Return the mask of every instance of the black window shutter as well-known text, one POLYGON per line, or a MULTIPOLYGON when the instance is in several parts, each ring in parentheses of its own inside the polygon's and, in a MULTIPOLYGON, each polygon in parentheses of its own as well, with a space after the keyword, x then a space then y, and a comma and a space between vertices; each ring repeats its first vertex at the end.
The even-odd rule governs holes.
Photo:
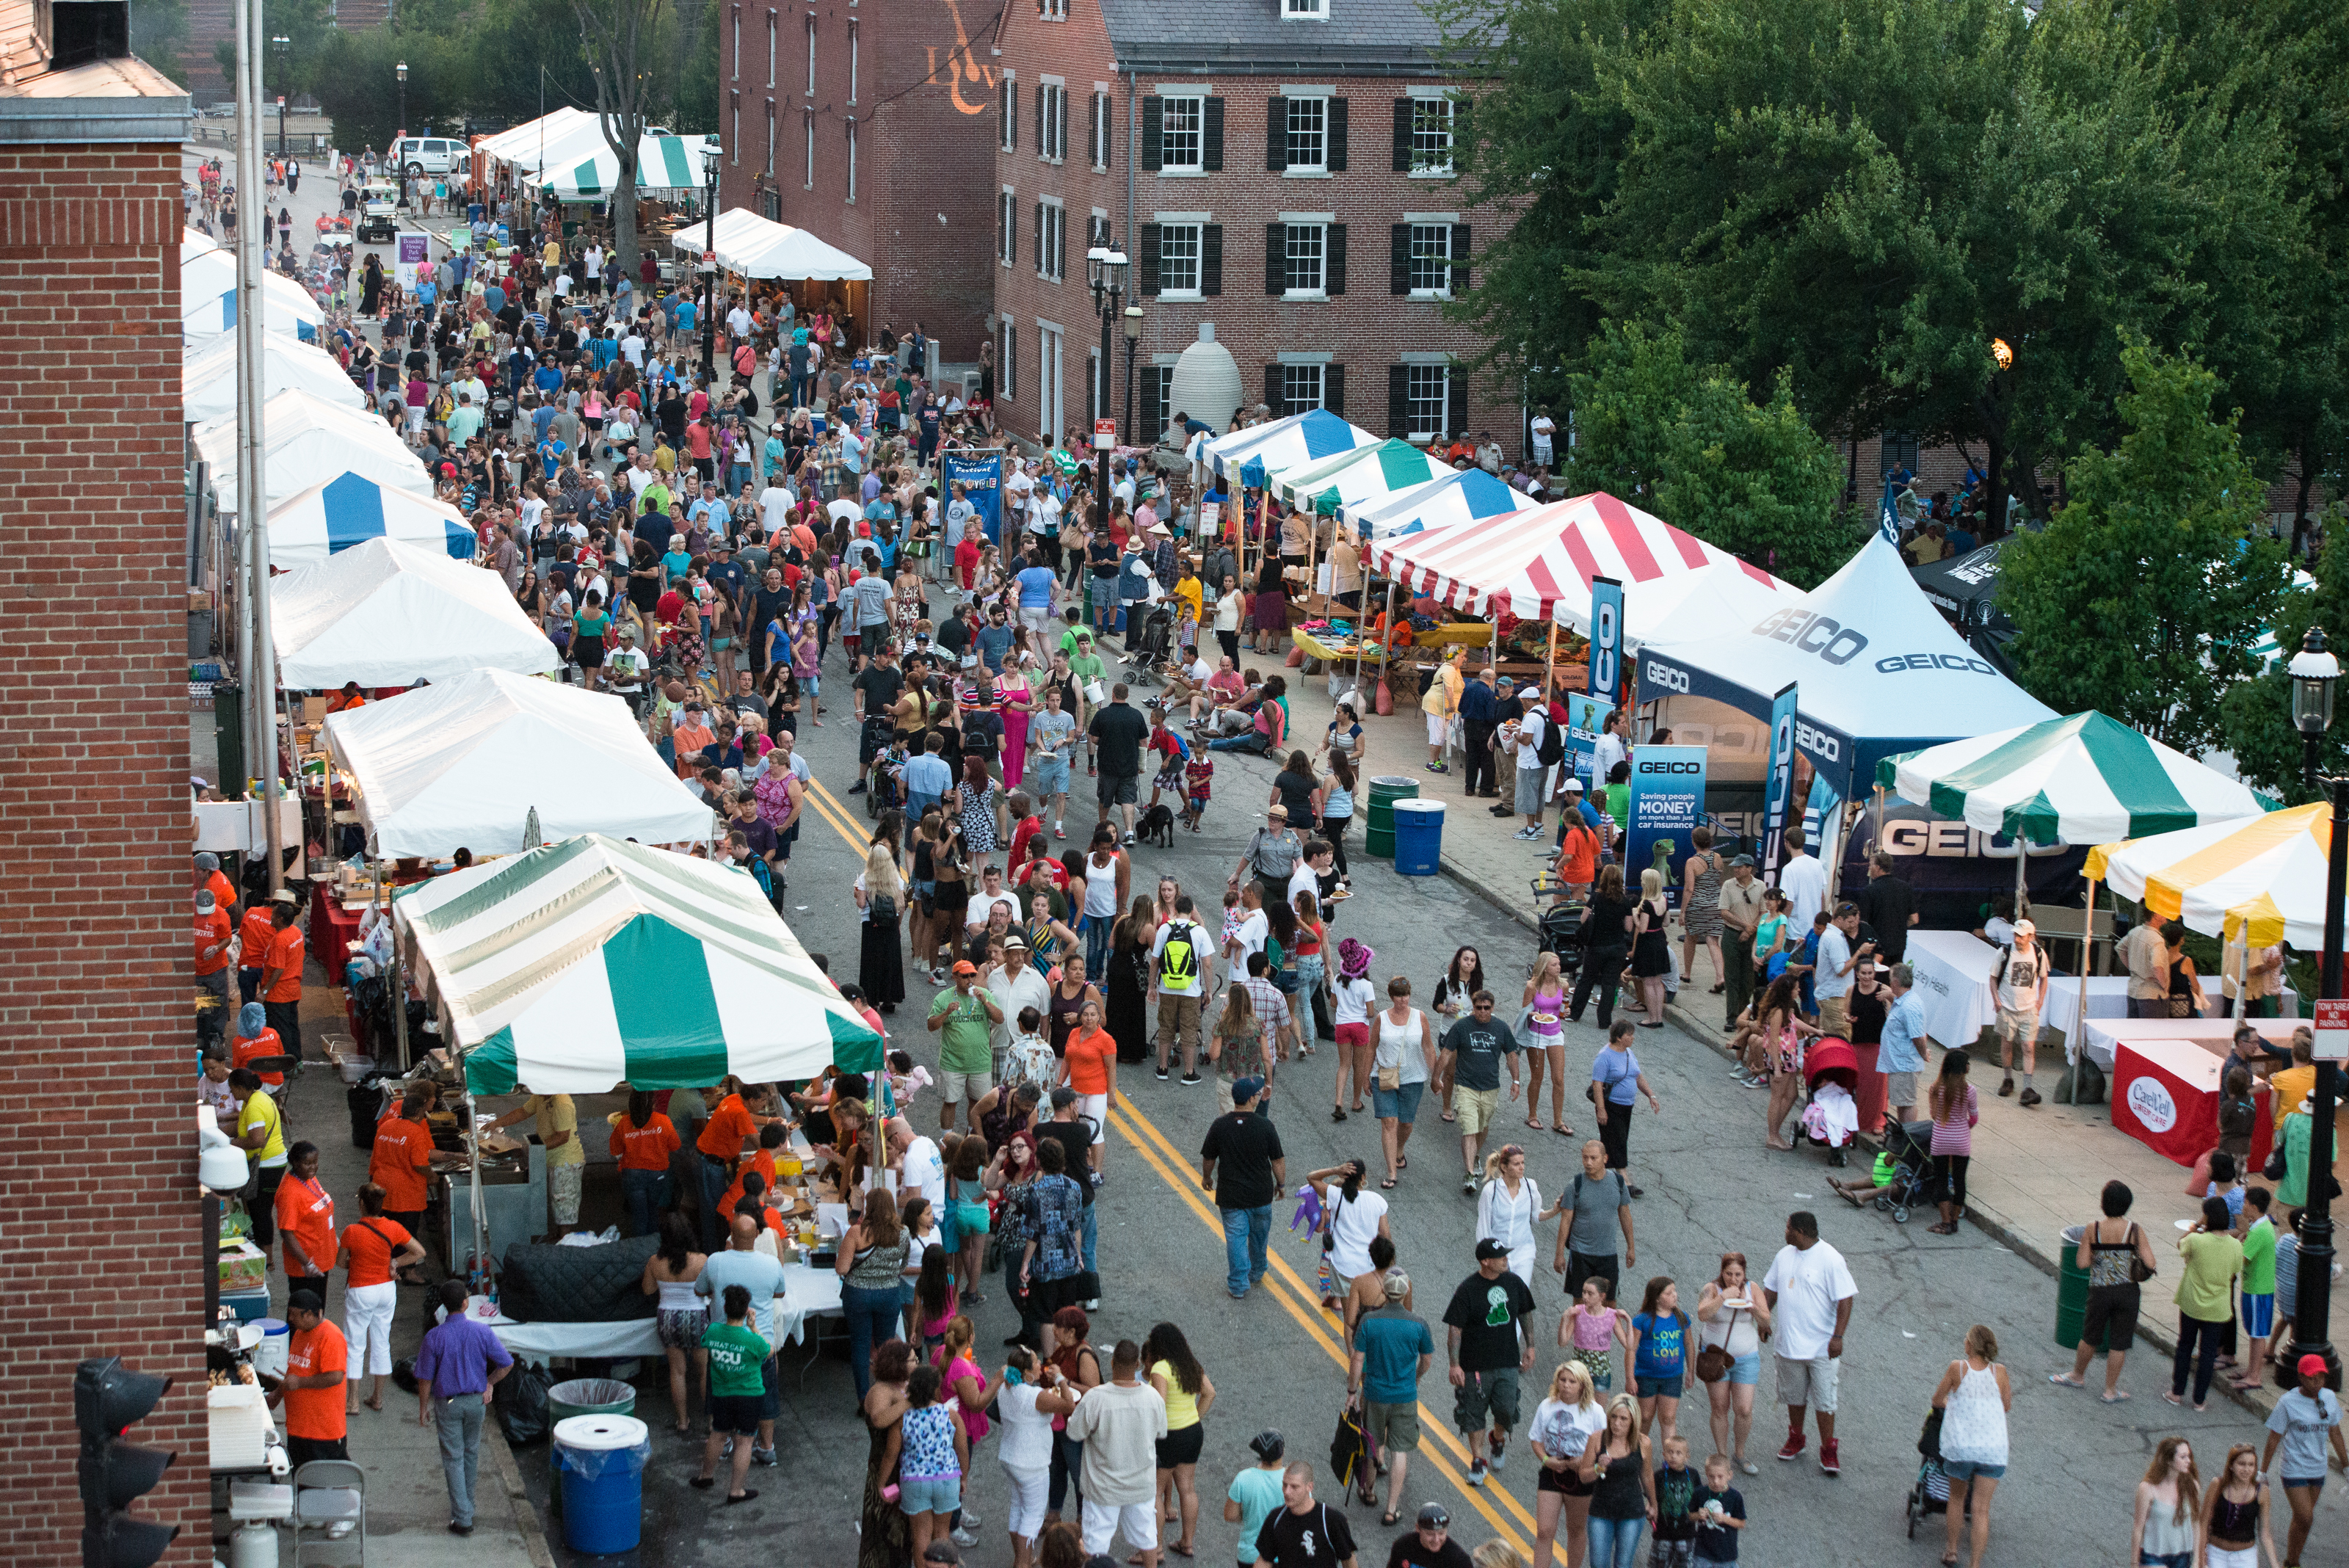
POLYGON ((1332 98, 1326 102, 1326 169, 1332 172, 1345 172, 1348 166, 1348 100, 1343 98, 1332 98))
POLYGON ((1466 432, 1468 425, 1468 390, 1466 375, 1464 368, 1454 364, 1448 372, 1448 433, 1457 437, 1466 432))
POLYGON ((1286 132, 1288 118, 1288 104, 1285 97, 1274 96, 1268 99, 1267 121, 1267 155, 1266 167, 1268 171, 1284 171, 1287 166, 1286 154, 1286 132))
POLYGON ((1161 379, 1156 366, 1144 366, 1141 368, 1137 413, 1137 434, 1154 444, 1163 431, 1165 421, 1159 396, 1161 379))
POLYGON ((1007 193, 1004 199, 1004 217, 1006 242, 1004 253, 1007 260, 1015 264, 1018 254, 1016 215, 1017 212, 1016 198, 1007 193))
POLYGON ((1054 225, 1052 274, 1055 279, 1066 279, 1065 263, 1066 255, 1065 209, 1057 213, 1059 220, 1054 225))
POLYGON ((1064 88, 1058 95, 1056 109, 1057 119, 1055 155, 1063 161, 1066 157, 1068 136, 1068 94, 1064 88))
POLYGON ((1201 293, 1206 296, 1219 296, 1222 291, 1223 245, 1223 226, 1219 224, 1205 224, 1201 231, 1201 293))
POLYGON ((1144 170, 1154 171, 1162 168, 1164 101, 1160 98, 1154 96, 1143 99, 1142 106, 1142 165, 1144 170))
POLYGON ((1265 255, 1265 290, 1268 295, 1276 297, 1284 294, 1286 289, 1286 224, 1277 223, 1267 224, 1265 255))
POLYGON ((1142 226, 1138 260, 1137 294, 1147 296, 1154 296, 1160 292, 1161 226, 1153 223, 1142 226))
POLYGON ((1450 291, 1456 296, 1466 293, 1470 286, 1470 268, 1468 263, 1471 242, 1471 226, 1464 223, 1451 225, 1449 284, 1450 291))
POLYGON ((1049 89, 1040 83, 1034 100, 1035 151, 1040 157, 1045 151, 1044 137, 1049 89))
POLYGON ((1404 296, 1409 293, 1411 266, 1412 224, 1391 224, 1390 291, 1392 296, 1404 296))
POLYGON ((1040 274, 1043 273, 1045 261, 1045 207, 1040 200, 1034 204, 1034 269, 1040 274))
POLYGON ((1328 226, 1325 232, 1325 292, 1333 296, 1344 294, 1346 284, 1347 240, 1347 224, 1334 223, 1328 226))
POLYGON ((1089 138, 1089 159, 1098 163, 1102 142, 1102 100, 1101 93, 1096 92, 1089 98, 1088 134, 1089 138))
POLYGON ((1012 82, 1008 78, 1002 84, 999 98, 999 145, 1007 147, 1010 144, 1011 131, 1011 98, 1015 89, 1012 82))
POLYGON ((1335 363, 1325 365, 1323 371, 1323 408, 1334 414, 1343 415, 1344 389, 1344 367, 1335 363))
POLYGON ((1403 439, 1411 436, 1408 388, 1409 368, 1402 365, 1394 365, 1388 368, 1388 433, 1391 438, 1403 439))
POLYGON ((1282 366, 1276 362, 1265 366, 1264 390, 1264 402, 1276 418, 1284 416, 1290 411, 1286 405, 1284 371, 1282 366))
POLYGON ((1204 101, 1204 123, 1202 168, 1206 171, 1220 171, 1224 167, 1225 101, 1221 97, 1208 97, 1204 101))
POLYGON ((1393 100, 1392 171, 1408 173, 1413 166, 1413 99, 1399 98, 1393 100))

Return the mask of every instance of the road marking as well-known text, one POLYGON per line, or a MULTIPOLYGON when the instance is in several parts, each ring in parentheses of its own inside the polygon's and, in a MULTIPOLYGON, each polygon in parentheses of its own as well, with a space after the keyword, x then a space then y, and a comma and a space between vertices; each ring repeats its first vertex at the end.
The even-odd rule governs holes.
POLYGON ((869 846, 871 834, 857 831, 854 816, 845 805, 811 779, 803 794, 803 809, 810 805, 840 834, 861 856, 869 846))

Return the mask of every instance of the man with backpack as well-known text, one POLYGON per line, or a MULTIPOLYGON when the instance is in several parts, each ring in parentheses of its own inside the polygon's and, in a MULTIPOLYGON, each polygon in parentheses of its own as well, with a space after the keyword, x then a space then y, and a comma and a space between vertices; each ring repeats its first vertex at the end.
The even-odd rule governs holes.
POLYGON ((1159 928, 1154 943, 1152 961, 1158 984, 1157 1076, 1162 1082, 1168 1077, 1170 1044, 1180 1040, 1184 1085, 1195 1085, 1203 1080, 1195 1068, 1201 1042, 1201 1012, 1214 961, 1214 947, 1194 918, 1195 905, 1187 893, 1176 898, 1174 918, 1159 928))
POLYGON ((1528 705, 1519 726, 1516 741, 1516 806, 1526 818, 1526 826, 1514 836, 1520 840, 1537 840, 1543 836, 1543 817, 1547 772, 1564 758, 1562 728, 1549 719, 1537 689, 1527 685, 1518 695, 1528 705))
POLYGON ((2049 972, 2048 960, 2035 943, 2035 926, 2029 919, 2015 921, 2012 944, 2001 950, 1992 978, 1997 999, 2001 1057, 2004 1076, 1998 1094, 2005 1096, 2014 1093, 2014 1055, 2019 1044, 2023 1060, 2023 1085, 2018 1104, 2027 1108, 2042 1102, 2033 1084, 2036 1048, 2049 972))

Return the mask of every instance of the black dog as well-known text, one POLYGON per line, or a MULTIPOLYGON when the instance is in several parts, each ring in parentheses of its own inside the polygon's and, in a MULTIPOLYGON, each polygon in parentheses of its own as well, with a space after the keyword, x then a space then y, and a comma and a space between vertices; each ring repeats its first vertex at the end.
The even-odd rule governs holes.
POLYGON ((1137 825, 1137 835, 1140 840, 1168 848, 1172 848, 1174 817, 1172 809, 1164 805, 1148 807, 1137 825))

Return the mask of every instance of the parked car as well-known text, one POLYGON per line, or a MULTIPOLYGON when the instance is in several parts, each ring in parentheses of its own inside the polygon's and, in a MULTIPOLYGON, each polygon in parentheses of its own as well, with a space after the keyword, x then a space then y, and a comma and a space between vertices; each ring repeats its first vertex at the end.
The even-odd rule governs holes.
POLYGON ((461 140, 441 137, 406 137, 398 140, 392 150, 395 165, 411 177, 464 172, 470 171, 470 146, 461 140))

